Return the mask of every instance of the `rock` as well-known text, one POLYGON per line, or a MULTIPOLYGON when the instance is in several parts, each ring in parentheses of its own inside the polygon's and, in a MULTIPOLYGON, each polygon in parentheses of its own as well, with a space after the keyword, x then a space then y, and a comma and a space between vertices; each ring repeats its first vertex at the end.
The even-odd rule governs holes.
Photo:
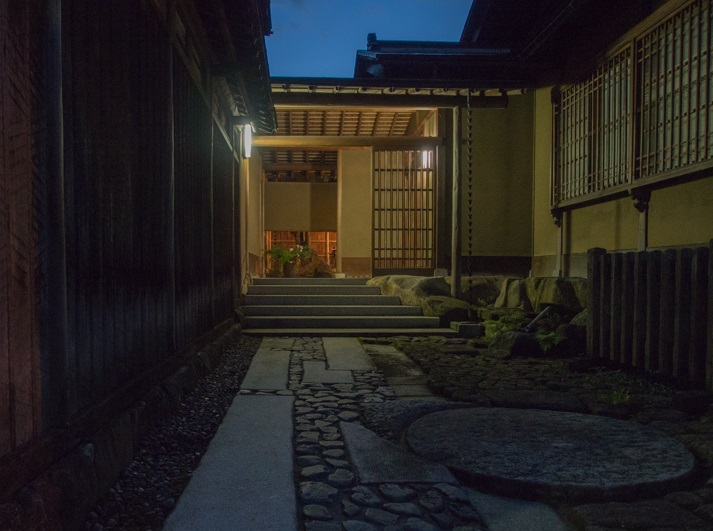
POLYGON ((483 391, 480 396, 489 400, 493 407, 501 407, 525 409, 536 409, 582 413, 586 412, 587 409, 580 399, 574 394, 569 392, 537 390, 517 390, 503 391, 491 390, 489 391, 483 391))
POLYGON ((388 503, 384 504, 384 508, 389 511, 397 514, 409 516, 420 516, 422 512, 420 508, 416 504, 412 503, 397 503, 388 503))
POLYGON ((587 307, 588 293, 587 279, 575 277, 569 278, 547 277, 537 277, 535 278, 528 278, 524 280, 527 296, 532 308, 537 312, 541 311, 541 304, 546 303, 556 304, 563 307, 565 312, 573 315, 581 312, 583 308, 587 307))
POLYGON ((569 324, 563 324, 558 327, 556 331, 558 342, 550 349, 549 354, 557 357, 570 358, 586 353, 586 326, 582 326, 569 324))
POLYGON ((340 420, 349 422, 357 420, 359 418, 359 414, 354 412, 348 411, 344 411, 340 413, 337 416, 340 420))
POLYGON ((342 526, 335 522, 330 522, 315 520, 313 521, 309 521, 305 523, 305 531, 342 531, 342 526))
POLYGON ((584 357, 580 357, 571 360, 567 366, 569 371, 575 373, 582 373, 587 372, 596 367, 597 363, 594 358, 584 357))
POLYGON ((589 316, 589 312, 587 307, 577 314, 570 320, 570 324, 580 326, 586 327, 588 324, 589 316))
POLYGON ((357 520, 347 520, 343 522, 344 529, 348 531, 378 531, 378 528, 366 522, 361 521, 357 520))
POLYGON ((312 481, 308 481, 300 483, 300 497, 304 504, 327 504, 336 500, 339 493, 338 490, 324 483, 312 481))
POLYGON ((301 471, 301 477, 309 479, 319 479, 325 477, 328 473, 328 469, 323 465, 320 464, 312 466, 304 467, 301 471))
MULTIPOLYGON (((472 304, 484 304, 489 305, 494 303, 500 293, 505 277, 501 276, 482 276, 465 276, 461 277, 460 295, 462 299, 472 304)), ((447 281, 450 283, 451 279, 447 277, 447 281)))
POLYGON ((306 517, 319 520, 331 520, 332 516, 327 508, 321 505, 313 504, 308 504, 303 507, 303 513, 306 517))
POLYGON ((384 496, 388 499, 395 502, 404 502, 412 499, 416 497, 416 493, 412 489, 393 484, 384 484, 379 487, 379 489, 384 496))
POLYGON ((365 511, 365 518, 367 521, 382 525, 387 525, 394 524, 398 519, 398 515, 392 513, 381 509, 375 508, 370 508, 365 511))
POLYGON ((358 514, 361 510, 359 506, 346 499, 342 499, 342 505, 343 511, 346 516, 351 518, 358 514))
POLYGON ((537 341, 535 334, 531 334, 523 332, 513 331, 507 331, 499 334, 489 345, 489 349, 496 351, 507 351, 511 357, 540 357, 544 356, 544 351, 537 341))
POLYGON ((441 326, 445 327, 450 326, 450 322, 468 320, 471 315, 471 305, 464 301, 448 296, 437 295, 435 296, 429 296, 419 300, 419 304, 425 316, 432 316, 439 317, 441 326))
POLYGON ((686 508, 694 508, 703 504, 704 500, 701 496, 693 492, 682 491, 671 493, 665 496, 664 499, 677 505, 686 508))
POLYGON ((501 291, 494 304, 494 308, 519 308, 528 311, 532 311, 532 307, 528 298, 526 285, 523 279, 519 278, 505 278, 502 285, 501 291))
POLYGON ((351 500, 355 503, 362 506, 371 507, 377 507, 381 506, 381 499, 373 493, 367 488, 362 486, 361 486, 359 486, 354 488, 351 496, 351 500))
POLYGON ((422 507, 431 513, 436 512, 442 511, 445 507, 443 496, 437 491, 432 489, 427 492, 423 495, 418 500, 422 507))
POLYGON ((435 485, 434 484, 434 488, 446 496, 450 500, 454 502, 464 502, 468 501, 466 493, 459 487, 445 483, 440 483, 435 485))
POLYGON ((329 484, 335 487, 342 488, 348 487, 354 483, 355 477, 353 473, 343 468, 339 468, 333 473, 328 476, 327 481, 329 484))
POLYGON ((320 277, 325 278, 330 277, 334 277, 334 273, 331 267, 319 257, 320 256, 313 252, 309 259, 301 262, 299 272, 300 277, 320 277))
POLYGON ((430 524, 423 520, 418 518, 409 518, 404 524, 404 531, 439 531, 439 528, 430 524))

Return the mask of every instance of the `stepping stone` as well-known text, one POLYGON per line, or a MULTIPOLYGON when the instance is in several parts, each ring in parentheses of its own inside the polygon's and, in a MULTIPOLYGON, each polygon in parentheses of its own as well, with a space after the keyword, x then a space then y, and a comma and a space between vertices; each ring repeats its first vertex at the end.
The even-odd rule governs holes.
POLYGON ((304 361, 303 364, 304 371, 302 379, 302 383, 353 383, 354 381, 351 371, 347 370, 326 370, 324 361, 304 361))
POLYGON ((489 531, 533 530, 538 529, 550 531, 567 531, 571 528, 564 524, 553 509, 542 503, 517 499, 506 498, 483 493, 468 489, 468 495, 470 503, 476 510, 489 531))
POLYGON ((164 528, 168 531, 193 531, 197 530, 234 531, 238 521, 241 529, 297 529, 296 498, 294 483, 292 440, 292 415, 293 397, 268 395, 239 395, 235 399, 190 481, 167 520, 164 528))
POLYGON ((323 346, 327 360, 327 364, 330 370, 356 370, 371 371, 375 370, 374 364, 357 339, 352 337, 323 337, 323 346))
POLYGON ((680 443, 668 435, 643 425, 605 417, 564 412, 495 408, 472 408, 431 413, 417 420, 406 430, 407 445, 424 458, 445 464, 473 482, 477 487, 515 497, 542 498, 552 497, 569 502, 623 500, 652 496, 668 491, 684 489, 694 474, 695 461, 692 454, 680 443))
POLYGON ((287 350, 291 350, 294 344, 294 338, 284 338, 264 337, 259 348, 270 349, 287 350))
POLYGON ((445 466, 430 462, 399 447, 381 438, 377 435, 364 427, 355 423, 340 422, 340 427, 352 462, 362 485, 370 484, 393 483, 397 484, 410 483, 458 483, 445 466))
POLYGON ((241 390, 287 390, 290 356, 289 350, 278 350, 264 347, 266 337, 254 357, 247 373, 241 385, 241 390))

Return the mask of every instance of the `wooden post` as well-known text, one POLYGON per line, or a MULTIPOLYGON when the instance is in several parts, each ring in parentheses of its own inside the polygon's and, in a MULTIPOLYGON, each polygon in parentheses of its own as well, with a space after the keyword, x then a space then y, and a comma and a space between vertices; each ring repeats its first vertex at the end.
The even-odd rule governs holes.
POLYGON ((648 246, 648 212, 651 194, 649 190, 636 189, 632 194, 635 208, 639 211, 638 230, 638 242, 637 246, 639 251, 645 251, 648 246))
POLYGON ((662 251, 653 251, 647 253, 646 266, 646 277, 647 281, 646 286, 646 322, 645 345, 645 369, 656 372, 659 368, 659 336, 661 289, 661 273, 662 251))
POLYGON ((623 255, 620 253, 615 253, 611 255, 611 262, 609 286, 611 294, 610 297, 610 326, 609 359, 617 364, 621 362, 622 305, 623 301, 622 299, 623 255))
POLYGON ((709 242, 708 280, 708 301, 707 324, 706 372, 706 387, 709 392, 713 389, 713 238, 709 242))
POLYGON ((611 314, 611 269, 612 255, 604 252, 600 257, 600 298, 601 302, 600 311, 600 322, 599 331, 600 339, 598 356, 604 359, 610 358, 611 314))
POLYGON ((665 375, 673 375, 673 346, 674 330, 675 298, 676 250, 670 249, 662 252, 661 259, 660 293, 660 310, 658 322, 659 337, 658 346, 659 362, 658 369, 665 375))
POLYGON ((68 354, 68 314, 65 218, 64 163, 64 137, 62 77, 62 0, 53 0, 48 7, 47 84, 47 196, 47 299, 45 336, 49 378, 45 381, 49 387, 43 394, 43 427, 61 426, 68 417, 69 402, 68 395, 69 375, 68 354))
POLYGON ((629 366, 633 366, 634 358, 632 351, 633 343, 633 323, 634 307, 636 302, 634 296, 634 271, 636 254, 632 252, 627 252, 622 255, 623 261, 621 272, 621 310, 620 333, 620 349, 619 358, 622 363, 629 366))
POLYGON ((690 325, 691 307, 691 272, 693 248, 678 249, 676 260, 675 293, 673 335, 673 364, 674 374, 677 379, 687 380, 689 375, 690 325))
POLYGON ((698 388, 706 385, 706 334, 710 317, 707 313, 708 285, 709 281, 708 272, 710 256, 708 247, 699 247, 694 250, 691 269, 690 327, 689 370, 689 378, 698 388))
POLYGON ((460 177, 460 158, 461 128, 460 107, 453 107, 453 172, 452 195, 452 224, 451 257, 451 276, 452 280, 451 289, 451 296, 457 298, 460 292, 461 264, 460 220, 461 212, 460 177))
POLYGON ((587 277, 589 296, 589 310, 587 330, 587 354, 591 357, 599 357, 599 335, 601 304, 601 296, 600 292, 601 286, 601 256, 607 252, 601 248, 588 249, 588 266, 587 277))
POLYGON ((554 218, 554 222, 557 227, 556 262, 551 276, 561 278, 563 275, 563 222, 564 212, 561 210, 552 210, 552 214, 554 218))
POLYGON ((643 369, 646 368, 646 358, 645 354, 646 338, 647 296, 647 252, 639 252, 635 254, 633 272, 633 281, 634 285, 633 296, 633 321, 632 326, 633 330, 632 345, 632 364, 636 367, 643 369))

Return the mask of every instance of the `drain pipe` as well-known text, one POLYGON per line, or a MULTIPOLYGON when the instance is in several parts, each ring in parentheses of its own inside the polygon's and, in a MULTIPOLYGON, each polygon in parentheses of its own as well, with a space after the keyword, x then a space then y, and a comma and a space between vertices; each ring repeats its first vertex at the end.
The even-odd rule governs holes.
POLYGON ((460 228, 461 206, 460 181, 460 155, 461 133, 461 124, 460 107, 453 107, 453 126, 452 130, 453 144, 453 167, 452 190, 452 228, 451 251, 451 296, 457 298, 460 292, 461 270, 461 247, 460 228))

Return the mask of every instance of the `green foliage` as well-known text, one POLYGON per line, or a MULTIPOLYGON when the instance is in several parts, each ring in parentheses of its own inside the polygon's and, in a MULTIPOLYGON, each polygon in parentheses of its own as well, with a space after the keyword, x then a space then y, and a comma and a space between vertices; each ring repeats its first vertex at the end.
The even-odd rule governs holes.
POLYGON ((292 262, 302 261, 310 258, 314 252, 311 248, 300 245, 295 246, 287 249, 280 246, 276 246, 266 251, 266 255, 269 257, 276 267, 282 267, 285 263, 292 262))
POLYGON ((629 402, 631 397, 628 390, 614 389, 616 390, 612 390, 606 398, 608 403, 615 405, 621 405, 625 404, 629 402))
POLYGON ((485 320, 483 324, 485 328, 485 341, 490 342, 503 332, 519 330, 523 325, 523 321, 524 315, 520 312, 511 312, 503 314, 498 320, 485 320))
POLYGON ((535 338, 542 349, 546 353, 555 346, 561 342, 563 338, 559 336, 554 332, 550 332, 544 334, 540 333, 536 334, 535 338))

